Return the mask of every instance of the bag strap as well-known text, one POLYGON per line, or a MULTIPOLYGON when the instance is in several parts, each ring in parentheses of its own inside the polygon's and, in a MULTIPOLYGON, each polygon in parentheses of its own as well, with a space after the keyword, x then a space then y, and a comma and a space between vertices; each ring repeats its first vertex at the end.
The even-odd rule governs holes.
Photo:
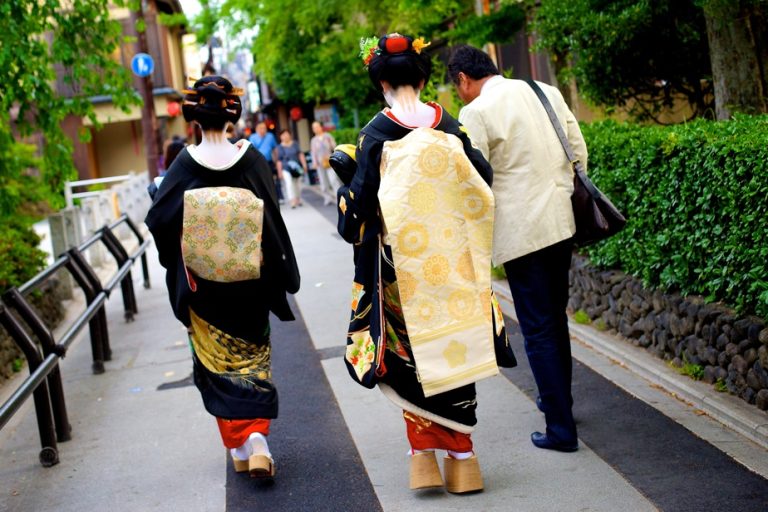
POLYGON ((560 122, 557 117, 551 104, 545 94, 536 82, 531 79, 527 79, 526 82, 535 92, 542 104, 549 118, 568 159, 575 173, 577 173, 582 181, 593 196, 597 197, 601 195, 599 191, 587 176, 584 171, 583 164, 575 155, 560 122))

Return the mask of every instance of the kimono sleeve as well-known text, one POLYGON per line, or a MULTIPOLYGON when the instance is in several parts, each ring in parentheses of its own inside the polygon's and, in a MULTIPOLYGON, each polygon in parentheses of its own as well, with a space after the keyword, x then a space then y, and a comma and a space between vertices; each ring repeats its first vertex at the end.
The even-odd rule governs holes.
POLYGON ((177 264, 180 253, 180 241, 183 216, 183 197, 185 188, 182 183, 177 180, 166 179, 163 186, 159 188, 152 205, 146 217, 145 222, 153 236, 154 242, 157 248, 160 262, 163 267, 169 270, 173 269, 177 264))
POLYGON ((349 186, 343 186, 339 189, 337 205, 339 218, 338 225, 338 233, 349 243, 358 244, 378 235, 381 229, 381 224, 378 213, 379 207, 377 194, 380 182, 380 166, 383 143, 366 135, 362 132, 358 139, 356 154, 357 170, 349 186))

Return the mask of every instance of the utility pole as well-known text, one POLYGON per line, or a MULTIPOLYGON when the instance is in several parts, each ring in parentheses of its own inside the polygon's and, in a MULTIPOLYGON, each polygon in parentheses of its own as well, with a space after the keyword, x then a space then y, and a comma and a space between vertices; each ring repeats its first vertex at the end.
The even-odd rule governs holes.
MULTIPOLYGON (((142 127, 149 175, 150 181, 159 175, 158 166, 161 145, 159 141, 158 125, 154 107, 153 86, 151 74, 143 77, 135 76, 134 81, 143 99, 142 116, 142 127)), ((137 7, 136 11, 131 11, 131 20, 134 26, 136 37, 136 45, 137 53, 149 54, 146 36, 146 24, 143 7, 143 0, 136 1, 137 7)))

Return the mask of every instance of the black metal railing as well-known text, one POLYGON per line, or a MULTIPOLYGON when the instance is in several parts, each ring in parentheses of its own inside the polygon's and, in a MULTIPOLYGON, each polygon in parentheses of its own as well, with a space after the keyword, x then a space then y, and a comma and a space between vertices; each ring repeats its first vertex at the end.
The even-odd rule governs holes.
POLYGON ((81 244, 68 250, 49 266, 23 285, 6 291, 0 302, 0 323, 23 352, 27 360, 30 374, 0 408, 0 430, 5 426, 28 398, 33 395, 41 444, 40 463, 48 468, 59 462, 57 444, 71 439, 71 427, 69 423, 59 365, 59 361, 87 323, 89 327, 94 374, 105 373, 104 362, 112 359, 105 308, 105 303, 118 284, 121 288, 125 320, 132 321, 138 312, 131 271, 133 265, 140 257, 145 289, 150 287, 146 250, 151 241, 144 239, 139 230, 126 214, 112 223, 103 227, 81 244), (87 307, 57 340, 26 299, 29 294, 62 269, 66 269, 84 292, 87 307), (117 261, 117 271, 104 284, 82 254, 100 241, 117 261), (113 231, 124 223, 138 240, 138 247, 130 255, 113 231), (38 339, 38 346, 27 329, 38 339))

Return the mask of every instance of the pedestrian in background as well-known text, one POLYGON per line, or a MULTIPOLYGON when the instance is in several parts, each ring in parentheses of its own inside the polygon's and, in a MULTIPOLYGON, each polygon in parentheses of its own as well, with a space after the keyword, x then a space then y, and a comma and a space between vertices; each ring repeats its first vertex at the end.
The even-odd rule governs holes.
POLYGON ((293 140, 291 132, 287 129, 283 129, 280 133, 280 143, 277 147, 276 153, 277 157, 277 167, 278 179, 282 178, 287 192, 287 197, 293 209, 299 206, 303 206, 303 202, 301 198, 302 182, 304 176, 309 171, 304 153, 300 149, 298 143, 293 140))
POLYGON ((251 134, 248 139, 251 144, 262 154, 267 161, 273 175, 273 179, 279 203, 283 205, 284 199, 282 188, 282 178, 278 177, 277 168, 275 164, 275 152, 278 144, 274 136, 267 128, 266 123, 262 121, 257 124, 255 133, 251 134))
MULTIPOLYGON (((474 143, 489 161, 494 170, 493 190, 496 200, 493 246, 493 260, 496 265, 504 264, 529 361, 539 392, 538 407, 545 414, 546 433, 533 432, 530 437, 536 447, 568 452, 578 449, 577 433, 572 411, 571 377, 572 363, 566 309, 568 298, 568 278, 575 228, 571 199, 573 191, 573 171, 543 106, 533 89, 524 81, 503 78, 487 54, 471 46, 460 46, 453 51, 449 64, 449 73, 460 97, 466 104, 458 116, 474 143)), ((541 87, 552 104, 576 155, 586 168, 587 148, 576 120, 557 88, 541 83, 541 87)))
POLYGON ((312 161, 318 174, 320 192, 324 199, 324 205, 335 203, 336 199, 336 192, 341 184, 330 166, 329 159, 336 145, 334 138, 328 133, 325 132, 321 122, 315 121, 311 126, 314 135, 311 140, 310 151, 312 161))
POLYGON ((182 109, 185 120, 201 125, 202 143, 188 146, 178 155, 157 194, 146 219, 158 251, 160 262, 167 270, 166 281, 174 315, 187 327, 192 351, 194 380, 207 411, 216 418, 223 443, 230 450, 236 472, 247 471, 254 477, 274 477, 275 467, 267 442, 271 419, 276 418, 278 411, 277 393, 271 377, 270 311, 283 321, 295 320, 285 295, 299 290, 299 275, 291 243, 278 206, 269 168, 263 156, 245 139, 233 145, 226 138, 225 126, 239 119, 242 109, 239 97, 242 93, 224 78, 212 76, 200 79, 186 93, 182 109))
POLYGON ((167 140, 164 145, 165 149, 162 161, 162 166, 159 172, 159 176, 155 177, 149 185, 147 189, 149 195, 151 199, 154 199, 158 189, 175 158, 185 146, 184 140, 180 136, 175 136, 172 138, 167 140))
POLYGON ((431 76, 431 59, 422 51, 429 43, 398 34, 364 40, 360 50, 372 82, 390 107, 378 113, 359 133, 356 154, 357 169, 350 183, 339 190, 339 234, 354 247, 355 277, 345 360, 351 377, 370 388, 376 381, 381 391, 402 410, 410 449, 410 488, 415 489, 444 486, 434 450, 448 451, 444 460, 445 486, 449 492, 462 493, 483 490, 483 480, 471 437, 476 421, 476 367, 465 364, 475 360, 485 342, 485 370, 497 372, 492 336, 507 342, 499 307, 495 307, 490 288, 490 259, 493 211, 491 190, 492 170, 479 151, 474 150, 459 124, 438 103, 423 103, 418 96, 431 76), (426 388, 425 373, 434 370, 441 375, 426 388), (377 380, 368 381, 373 364, 377 380))
POLYGON ((170 169, 171 165, 180 152, 185 147, 185 143, 183 139, 177 136, 175 136, 167 142, 164 154, 164 169, 161 173, 161 177, 170 169))

